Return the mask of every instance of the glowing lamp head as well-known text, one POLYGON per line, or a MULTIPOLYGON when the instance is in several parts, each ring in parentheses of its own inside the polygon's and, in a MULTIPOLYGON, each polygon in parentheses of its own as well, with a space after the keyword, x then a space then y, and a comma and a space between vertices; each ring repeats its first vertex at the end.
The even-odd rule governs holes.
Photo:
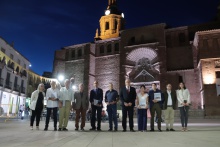
POLYGON ((121 13, 122 18, 124 18, 124 13, 121 13))
POLYGON ((106 10, 105 13, 105 15, 109 15, 110 14, 110 10, 106 10))
POLYGON ((63 81, 64 80, 64 76, 63 75, 59 75, 58 78, 59 81, 63 81))
POLYGON ((76 90, 77 88, 74 84, 72 87, 73 90, 76 90))

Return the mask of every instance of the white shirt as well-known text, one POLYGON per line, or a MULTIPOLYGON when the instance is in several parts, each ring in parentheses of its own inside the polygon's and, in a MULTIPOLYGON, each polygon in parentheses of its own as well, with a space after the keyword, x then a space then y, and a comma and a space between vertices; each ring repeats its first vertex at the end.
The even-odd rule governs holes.
POLYGON ((58 101, 47 100, 50 98, 54 98, 54 97, 58 99, 60 97, 60 93, 58 89, 54 89, 51 88, 47 89, 46 95, 47 101, 47 108, 53 108, 58 107, 58 101))
POLYGON ((130 86, 126 86, 126 88, 130 93, 130 86))
POLYGON ((171 91, 168 91, 167 89, 168 97, 167 105, 172 105, 172 102, 171 91))
POLYGON ((185 99, 187 101, 187 103, 191 103, 189 90, 187 89, 182 89, 184 90, 180 89, 176 91, 177 95, 178 103, 178 107, 183 107, 182 102, 183 104, 185 99))
POLYGON ((60 100, 65 100, 74 101, 74 93, 72 89, 71 88, 67 89, 66 87, 62 87, 60 90, 61 95, 60 100))
POLYGON ((147 102, 147 99, 149 95, 146 93, 143 95, 140 93, 137 95, 139 103, 140 106, 143 101, 146 105, 147 102))

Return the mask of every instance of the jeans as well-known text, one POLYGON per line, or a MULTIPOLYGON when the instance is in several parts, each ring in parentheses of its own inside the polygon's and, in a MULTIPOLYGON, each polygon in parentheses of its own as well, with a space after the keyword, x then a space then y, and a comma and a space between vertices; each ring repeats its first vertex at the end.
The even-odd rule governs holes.
POLYGON ((188 121, 188 114, 189 106, 184 106, 186 107, 179 107, 180 111, 180 116, 182 127, 187 127, 188 121))
POLYGON ((46 128, 48 128, 49 123, 51 114, 51 111, 53 111, 54 127, 55 129, 57 126, 57 112, 58 108, 56 107, 54 108, 47 108, 46 120, 45 127, 46 128))
POLYGON ((116 130, 118 128, 117 113, 117 105, 115 104, 111 105, 108 105, 107 108, 108 115, 109 121, 109 128, 112 129, 113 127, 113 123, 112 122, 114 119, 114 126, 116 130))
POLYGON ((35 110, 31 110, 32 112, 31 119, 30 126, 33 126, 35 118, 36 116, 36 126, 39 126, 40 119, 42 110, 37 110, 39 109, 35 110))
POLYGON ((138 109, 138 131, 143 131, 147 130, 147 126, 146 128, 147 124, 147 109, 138 109))

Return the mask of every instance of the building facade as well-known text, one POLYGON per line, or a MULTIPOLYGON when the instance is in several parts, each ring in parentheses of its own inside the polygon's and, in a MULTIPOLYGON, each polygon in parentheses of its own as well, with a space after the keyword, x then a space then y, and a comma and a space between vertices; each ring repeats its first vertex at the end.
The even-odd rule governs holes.
POLYGON ((14 115, 18 113, 19 106, 25 104, 27 84, 28 79, 28 75, 27 72, 29 69, 30 62, 27 59, 14 49, 13 45, 8 44, 4 39, 0 38, 0 90, 0 100, 1 108, 3 111, 4 115, 14 115))
POLYGON ((178 88, 179 82, 184 82, 189 90, 191 95, 192 103, 191 109, 196 111, 192 112, 194 116, 199 115, 210 117, 220 116, 220 100, 217 91, 219 85, 216 86, 219 76, 219 72, 220 42, 220 33, 218 29, 220 29, 220 21, 218 20, 202 24, 170 28, 164 23, 129 29, 124 29, 124 15, 117 7, 117 2, 114 0, 109 2, 105 15, 100 18, 100 32, 97 28, 94 42, 87 43, 68 46, 56 51, 55 53, 53 74, 55 78, 62 73, 67 78, 74 77, 76 85, 82 82, 88 92, 92 89, 94 80, 99 81, 101 88, 105 91, 107 90, 109 81, 113 83, 115 89, 118 90, 123 86, 126 78, 131 79, 132 85, 138 89, 140 85, 145 84, 149 90, 152 83, 157 83, 160 90, 166 90, 166 84, 171 83, 174 89, 178 88), (207 79, 206 74, 212 77, 207 79), (210 80, 213 82, 205 82, 210 80))

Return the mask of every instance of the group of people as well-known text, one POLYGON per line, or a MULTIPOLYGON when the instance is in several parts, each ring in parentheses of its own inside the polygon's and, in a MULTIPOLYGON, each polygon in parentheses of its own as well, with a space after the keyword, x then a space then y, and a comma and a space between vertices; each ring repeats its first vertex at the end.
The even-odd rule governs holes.
POLYGON ((30 126, 33 131, 33 124, 36 117, 36 129, 39 129, 39 125, 41 113, 43 109, 44 103, 44 97, 48 98, 47 99, 47 112, 45 126, 44 130, 47 131, 49 126, 51 111, 53 111, 54 127, 54 131, 68 131, 67 127, 69 119, 70 112, 72 109, 75 110, 76 115, 75 120, 75 130, 78 131, 79 129, 83 131, 85 126, 86 116, 86 112, 89 107, 89 102, 91 105, 91 131, 101 131, 101 120, 103 105, 103 97, 106 104, 107 108, 109 124, 109 131, 118 131, 117 104, 120 100, 122 109, 122 124, 123 132, 127 132, 127 116, 129 119, 129 128, 131 132, 135 132, 133 119, 134 113, 134 108, 137 108, 138 124, 138 131, 144 132, 147 131, 147 110, 149 109, 151 114, 150 127, 150 131, 154 131, 154 121, 155 113, 158 120, 158 131, 161 132, 162 110, 163 108, 165 113, 166 131, 175 131, 173 127, 174 119, 174 111, 176 108, 176 102, 178 105, 180 112, 182 128, 182 131, 188 131, 187 127, 188 119, 188 113, 190 102, 190 95, 183 82, 179 83, 179 89, 175 91, 172 90, 171 84, 167 84, 166 91, 163 92, 157 88, 157 86, 154 82, 151 86, 153 87, 147 94, 145 85, 140 85, 140 92, 137 93, 135 88, 130 85, 130 80, 128 79, 125 80, 125 86, 120 89, 119 93, 115 90, 112 83, 109 83, 107 91, 103 95, 103 90, 99 86, 98 81, 94 81, 94 88, 90 92, 90 96, 84 89, 84 85, 79 83, 78 91, 74 92, 71 87, 71 80, 66 79, 64 83, 65 86, 61 88, 57 88, 55 80, 51 82, 51 88, 47 89, 46 96, 44 90, 44 85, 39 83, 38 89, 32 93, 30 106, 31 112, 30 126), (59 108, 59 125, 57 129, 57 112, 59 108), (79 126, 79 121, 81 118, 81 123, 79 126))

